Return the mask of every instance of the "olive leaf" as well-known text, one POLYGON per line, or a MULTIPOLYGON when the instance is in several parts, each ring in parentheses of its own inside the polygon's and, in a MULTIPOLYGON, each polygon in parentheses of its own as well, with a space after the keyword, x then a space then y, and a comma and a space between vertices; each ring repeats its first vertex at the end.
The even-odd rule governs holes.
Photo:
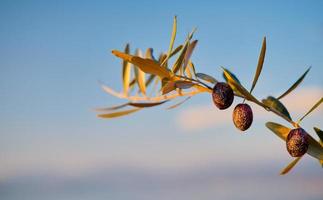
POLYGON ((165 81, 163 86, 161 90, 162 90, 162 94, 164 95, 171 92, 176 89, 175 82, 173 81, 165 81))
POLYGON ((199 40, 194 40, 194 41, 190 43, 185 54, 184 59, 183 69, 185 72, 185 70, 187 66, 191 56, 198 41, 199 40))
POLYGON ((187 41, 184 45, 182 49, 180 54, 175 62, 175 63, 173 66, 172 71, 175 75, 178 71, 179 69, 180 71, 181 66, 182 66, 185 55, 189 44, 189 41, 187 41))
POLYGON ((302 117, 298 120, 298 123, 302 121, 305 117, 313 111, 323 102, 323 98, 321 98, 307 113, 302 117))
POLYGON ((137 56, 129 55, 131 54, 126 54, 116 50, 113 50, 112 53, 116 56, 133 64, 139 67, 143 72, 156 75, 162 78, 169 77, 167 78, 171 77, 171 72, 169 72, 166 68, 162 67, 158 64, 152 60, 148 59, 141 58, 137 56))
MULTIPOLYGON (((323 160, 323 147, 310 135, 308 135, 309 146, 307 152, 308 154, 317 159, 322 160, 323 160)), ((288 135, 291 129, 284 126, 280 124, 272 122, 267 122, 266 125, 266 127, 270 129, 273 132, 279 137, 283 140, 286 141, 288 135)))
MULTIPOLYGON (((130 79, 131 73, 131 64, 128 62, 124 60, 123 59, 122 66, 122 72, 123 86, 123 90, 125 95, 129 94, 128 93, 130 79)), ((124 51, 127 54, 129 54, 130 50, 130 46, 131 45, 127 44, 124 51)))
MULTIPOLYGON (((240 96, 244 97, 232 83, 230 82, 229 81, 224 72, 222 73, 224 80, 225 78, 225 80, 230 86, 235 93, 236 94, 240 96)), ((230 75, 231 79, 232 79, 236 82, 240 84, 241 84, 239 80, 233 73, 228 70, 227 69, 227 73, 230 75)))
MULTIPOLYGON (((319 143, 320 143, 322 147, 323 145, 323 131, 316 127, 314 127, 314 131, 316 132, 320 139, 319 143)), ((323 168, 323 160, 319 160, 320 163, 323 168)))
POLYGON ((285 92, 276 99, 280 99, 282 98, 288 94, 296 88, 303 80, 309 71, 310 71, 311 67, 309 67, 305 72, 292 86, 285 92))
POLYGON ((288 135, 291 129, 280 124, 272 122, 268 122, 265 124, 267 128, 268 128, 273 132, 279 137, 283 140, 286 141, 288 135))
POLYGON ((161 65, 163 66, 170 56, 172 52, 174 43, 175 41, 177 29, 177 16, 174 16, 173 24, 173 28, 171 38, 168 52, 167 56, 164 61, 163 61, 161 65))
POLYGON ((96 108, 95 111, 103 112, 108 111, 120 109, 125 107, 129 105, 129 101, 128 103, 126 103, 118 105, 105 108, 96 108))
POLYGON ((128 110, 127 110, 116 112, 104 114, 98 114, 97 116, 101 118, 112 118, 124 116, 138 111, 142 109, 143 108, 136 108, 128 110))
POLYGON ((154 62, 158 62, 157 61, 153 55, 153 48, 149 48, 146 50, 145 57, 146 58, 156 61, 154 62))
POLYGON ((170 110, 168 109, 173 109, 181 105, 191 98, 191 96, 188 96, 188 97, 181 101, 173 105, 168 107, 167 109, 170 110))
POLYGON ((140 103, 136 103, 132 102, 127 105, 129 105, 135 107, 141 108, 148 107, 152 107, 160 105, 165 103, 169 100, 164 100, 166 101, 156 102, 140 103))
POLYGON ((196 73, 196 77, 200 78, 201 79, 210 83, 215 84, 218 82, 216 79, 209 75, 202 73, 196 73))
POLYGON ((288 118, 290 122, 291 120, 292 122, 292 118, 291 118, 289 113, 285 106, 277 99, 271 96, 270 96, 268 97, 266 98, 268 99, 263 99, 262 102, 267 106, 271 108, 271 110, 275 110, 276 112, 277 113, 278 113, 285 118, 288 118))
MULTIPOLYGON (((138 66, 136 67, 135 68, 135 77, 139 88, 141 93, 144 95, 146 95, 146 91, 145 76, 145 72, 143 72, 138 66)), ((136 56, 141 57, 142 57, 142 54, 139 48, 138 50, 137 48, 136 52, 136 56)))
POLYGON ((186 81, 180 80, 175 82, 175 87, 178 88, 182 89, 186 89, 190 88, 196 84, 190 81, 186 81))
POLYGON ((298 157, 295 159, 286 166, 280 173, 282 175, 284 175, 288 173, 298 162, 302 157, 298 157))
POLYGON ((251 94, 257 82, 259 77, 262 70, 265 57, 266 49, 266 37, 264 37, 261 50, 258 61, 258 63, 256 71, 252 85, 251 90, 250 88, 250 92, 251 94))
POLYGON ((227 80, 229 85, 234 88, 235 88, 236 91, 243 96, 248 100, 253 102, 263 107, 264 107, 264 104, 260 102, 251 94, 238 82, 235 80, 237 80, 234 76, 230 75, 233 74, 228 70, 222 67, 224 72, 224 76, 225 76, 227 80))
POLYGON ((169 59, 178 53, 183 47, 183 45, 180 45, 174 49, 171 53, 168 59, 169 59))

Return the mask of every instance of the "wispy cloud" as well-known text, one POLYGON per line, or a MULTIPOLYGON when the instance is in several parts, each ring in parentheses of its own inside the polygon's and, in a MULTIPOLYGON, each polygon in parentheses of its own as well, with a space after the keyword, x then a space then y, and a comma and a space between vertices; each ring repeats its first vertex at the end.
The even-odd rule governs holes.
MULTIPOLYGON (((207 105, 200 105, 188 108, 180 112, 178 116, 176 117, 178 126, 182 129, 187 131, 196 130, 203 128, 218 127, 216 126, 226 125, 227 123, 231 123, 231 114, 233 110, 234 106, 231 106, 228 110, 224 111, 220 111, 211 103, 207 105)), ((314 86, 312 87, 306 87, 300 88, 290 94, 282 99, 282 101, 289 111, 291 115, 296 118, 302 115, 308 111, 323 95, 323 89, 314 86)), ((253 106, 254 116, 258 119, 262 118, 270 117, 271 113, 269 113, 262 108, 258 106, 253 106)), ((320 107, 310 115, 317 115, 322 114, 323 109, 320 107)))

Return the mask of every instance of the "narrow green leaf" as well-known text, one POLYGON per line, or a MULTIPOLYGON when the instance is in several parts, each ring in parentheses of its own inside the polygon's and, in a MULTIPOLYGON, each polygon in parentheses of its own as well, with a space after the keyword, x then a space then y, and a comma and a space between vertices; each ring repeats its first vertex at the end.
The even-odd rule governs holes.
POLYGON ((259 77, 262 70, 265 57, 266 49, 266 37, 264 37, 261 50, 258 61, 258 63, 256 71, 252 85, 251 90, 250 88, 250 92, 251 94, 257 82, 259 77))
POLYGON ((195 85, 195 83, 188 81, 178 80, 180 81, 176 81, 175 83, 175 87, 178 88, 182 89, 186 89, 190 88, 195 85))
POLYGON ((232 73, 228 70, 224 68, 223 67, 224 72, 224 76, 225 76, 231 88, 236 90, 237 92, 243 96, 248 100, 253 102, 263 107, 265 106, 264 104, 260 102, 252 95, 238 82, 237 82, 235 77, 231 75, 232 73))
POLYGON ((169 59, 178 53, 183 47, 183 45, 180 45, 174 49, 171 53, 168 59, 169 59))
POLYGON ((323 98, 321 98, 307 113, 301 118, 298 120, 298 123, 302 121, 305 117, 313 111, 323 102, 323 98))
POLYGON ((131 106, 137 107, 139 108, 152 107, 160 105, 167 102, 169 100, 164 100, 166 101, 157 102, 149 103, 151 102, 145 103, 136 103, 132 102, 128 104, 131 106))
POLYGON ((274 113, 279 113, 290 120, 291 122, 292 120, 292 118, 291 118, 289 113, 285 106, 277 99, 271 96, 267 97, 267 99, 263 99, 262 102, 267 106, 271 108, 271 109, 277 111, 274 113))
MULTIPOLYGON (((314 127, 315 132, 316 132, 320 139, 319 143, 320 143, 322 147, 323 145, 323 131, 316 127, 314 127)), ((323 168, 323 160, 319 160, 320 163, 323 168)))
MULTIPOLYGON (((128 93, 130 79, 131 73, 131 63, 128 62, 124 60, 123 59, 122 64, 123 68, 122 69, 123 88, 124 94, 127 95, 128 93)), ((130 46, 131 45, 127 44, 124 51, 127 54, 129 54, 130 50, 130 46)))
POLYGON ((156 75, 162 78, 169 77, 171 76, 171 72, 169 72, 166 68, 162 67, 157 63, 152 60, 148 59, 146 59, 136 56, 134 56, 120 52, 116 50, 113 50, 112 53, 116 56, 133 64, 139 67, 143 72, 156 75))
POLYGON ((107 111, 116 110, 126 107, 128 104, 129 106, 129 103, 125 103, 120 105, 104 108, 97 108, 94 110, 101 112, 107 111))
MULTIPOLYGON (((141 93, 144 95, 146 95, 146 91, 145 76, 145 72, 143 72, 137 65, 135 68, 135 77, 139 88, 141 93)), ((136 52, 136 56, 140 57, 141 59, 142 57, 142 53, 139 48, 138 50, 137 48, 136 52)))
MULTIPOLYGON (((309 147, 307 151, 308 154, 317 159, 322 160, 323 160, 323 147, 310 135, 308 135, 309 147)), ((279 137, 283 140, 286 141, 288 135, 291 129, 280 124, 272 122, 267 122, 266 125, 266 127, 270 129, 273 132, 279 137)))
POLYGON ((320 139, 321 142, 323 142, 323 131, 320 129, 316 127, 314 127, 314 130, 317 134, 320 139))
POLYGON ((198 77, 198 78, 213 84, 216 84, 218 81, 216 79, 209 75, 202 73, 196 73, 196 77, 198 77))
POLYGON ((267 122, 266 125, 266 127, 270 129, 273 132, 279 137, 283 140, 286 141, 288 135, 291 129, 280 124, 272 122, 267 122))
POLYGON ((176 103, 176 104, 169 107, 166 109, 173 109, 181 105, 185 102, 191 98, 191 96, 188 96, 188 97, 178 103, 176 103))
POLYGON ((175 62, 175 63, 172 69, 172 72, 175 74, 179 71, 183 63, 184 58, 188 47, 188 43, 189 45, 188 40, 184 45, 184 47, 182 49, 180 54, 175 62))
POLYGON ((280 99, 282 98, 288 94, 296 88, 303 80, 311 68, 310 66, 305 72, 292 86, 285 92, 276 99, 280 99))
POLYGON ((98 117, 103 118, 114 118, 124 116, 138 111, 142 109, 143 108, 133 108, 135 109, 126 110, 112 113, 102 114, 97 115, 98 117))
POLYGON ((175 41, 177 29, 177 16, 174 16, 173 25, 172 33, 169 47, 168 53, 166 58, 162 63, 161 65, 163 66, 170 56, 172 52, 174 43, 175 41))
POLYGON ((169 93, 175 90, 176 89, 175 82, 173 81, 168 81, 164 82, 163 86, 161 90, 162 90, 162 94, 164 95, 169 93))
POLYGON ((295 159, 286 166, 280 173, 280 175, 284 175, 288 173, 298 162, 302 157, 298 157, 295 159))
POLYGON ((198 41, 199 40, 194 40, 194 41, 190 43, 185 54, 184 59, 183 70, 185 71, 186 68, 193 52, 198 41))

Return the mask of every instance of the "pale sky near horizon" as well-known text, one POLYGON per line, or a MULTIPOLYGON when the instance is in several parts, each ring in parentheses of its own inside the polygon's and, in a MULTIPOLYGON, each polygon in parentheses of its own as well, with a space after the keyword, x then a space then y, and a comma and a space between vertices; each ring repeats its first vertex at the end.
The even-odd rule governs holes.
MULTIPOLYGON (((196 96, 178 109, 167 111, 161 108, 146 110, 120 119, 104 120, 96 118, 92 108, 117 104, 123 101, 104 93, 100 88, 98 79, 117 90, 121 90, 121 75, 120 60, 110 53, 112 49, 122 49, 126 43, 130 42, 132 49, 154 47, 156 56, 162 51, 167 51, 174 15, 178 15, 178 35, 176 44, 180 44, 194 27, 198 27, 195 37, 199 42, 192 58, 195 62, 197 71, 209 73, 221 80, 221 66, 226 66, 238 75, 242 83, 250 87, 254 73, 263 37, 267 36, 267 54, 262 74, 254 91, 259 98, 280 94, 290 86, 310 65, 312 68, 302 85, 294 92, 295 98, 288 101, 297 117, 305 112, 323 93, 323 1, 246 1, 205 1, 197 3, 190 2, 156 1, 0 1, 0 8, 0 164, 0 179, 39 171, 57 171, 68 174, 76 174, 107 166, 135 166, 158 169, 178 169, 191 168, 217 162, 224 166, 242 163, 240 168, 259 163, 277 163, 275 173, 291 160, 285 150, 284 143, 266 129, 264 123, 269 120, 289 124, 272 115, 256 118, 252 128, 244 136, 235 129, 230 121, 218 122, 222 115, 231 116, 229 110, 220 114, 200 113, 202 122, 191 130, 183 129, 181 123, 192 111, 194 116, 197 107, 203 110, 217 109, 212 105, 209 95, 196 96)), ((304 121, 304 125, 313 136, 312 126, 322 126, 322 107, 304 121)), ((312 159, 302 160, 316 171, 321 170, 316 160, 312 159)))

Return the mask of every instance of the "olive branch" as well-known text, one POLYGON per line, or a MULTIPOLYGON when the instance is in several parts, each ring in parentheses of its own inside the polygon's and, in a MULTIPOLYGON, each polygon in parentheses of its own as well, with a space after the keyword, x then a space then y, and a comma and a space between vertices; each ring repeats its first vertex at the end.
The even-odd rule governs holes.
MULTIPOLYGON (((130 54, 130 46, 128 43, 123 52, 114 49, 111 53, 122 59, 122 69, 123 91, 117 92, 111 88, 101 83, 101 85, 104 91, 116 97, 128 100, 127 103, 105 108, 99 108, 95 110, 99 112, 98 117, 103 118, 112 118, 124 116, 148 108, 158 106, 178 98, 182 99, 166 108, 173 109, 183 104, 195 95, 202 93, 212 93, 214 100, 214 94, 221 91, 216 91, 217 86, 220 82, 210 75, 196 71, 195 66, 191 59, 191 56, 199 40, 192 40, 196 28, 189 34, 183 44, 174 48, 174 44, 177 31, 177 19, 175 15, 173 23, 173 28, 169 48, 167 53, 161 53, 157 59, 154 57, 152 48, 148 48, 143 56, 141 51, 137 49, 134 55, 130 54), (168 60, 177 55, 175 62, 171 65, 168 60)), ((266 122, 266 127, 287 143, 287 151, 291 143, 295 147, 301 140, 290 140, 290 132, 299 128, 302 120, 319 106, 323 101, 323 97, 302 117, 296 121, 293 120, 287 109, 280 100, 298 87, 310 70, 310 66, 294 84, 278 97, 269 96, 265 99, 259 100, 255 97, 252 94, 262 70, 265 58, 266 50, 266 38, 264 36, 253 82, 249 91, 242 85, 237 76, 227 69, 222 66, 225 84, 229 85, 232 90, 235 97, 243 98, 243 102, 248 101, 252 102, 275 114, 290 123, 295 129, 292 129, 277 123, 271 122, 266 122)), ((319 160, 323 168, 323 131, 318 128, 314 127, 314 130, 319 137, 320 141, 315 140, 313 137, 305 132, 302 145, 306 145, 305 151, 299 156, 298 156, 281 171, 281 174, 286 174, 294 167, 303 156, 306 153, 319 160)), ((249 118, 247 114, 240 110, 237 117, 249 118)), ((249 129, 250 123, 243 129, 238 126, 236 121, 234 120, 236 126, 241 130, 249 129)), ((252 111, 250 107, 251 118, 252 123, 252 111)))

